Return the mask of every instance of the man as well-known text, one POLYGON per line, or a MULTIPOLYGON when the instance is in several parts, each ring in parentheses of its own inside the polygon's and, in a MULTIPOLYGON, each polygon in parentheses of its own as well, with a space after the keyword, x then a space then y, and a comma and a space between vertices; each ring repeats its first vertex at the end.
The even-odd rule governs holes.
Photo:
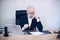
POLYGON ((30 5, 27 9, 27 18, 24 18, 24 22, 27 22, 23 25, 22 29, 23 31, 30 30, 36 30, 36 26, 40 32, 41 31, 43 30, 43 27, 40 21, 38 20, 41 18, 37 17, 34 16, 35 12, 35 8, 31 6, 30 5), (26 20, 25 21, 25 19, 26 19, 26 20))

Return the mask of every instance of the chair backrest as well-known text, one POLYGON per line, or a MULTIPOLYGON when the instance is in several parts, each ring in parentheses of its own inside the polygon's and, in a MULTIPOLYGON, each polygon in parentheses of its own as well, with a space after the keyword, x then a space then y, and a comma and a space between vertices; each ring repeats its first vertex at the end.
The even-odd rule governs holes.
POLYGON ((22 20, 22 17, 27 17, 27 14, 26 10, 17 10, 16 13, 16 25, 20 25, 22 20))

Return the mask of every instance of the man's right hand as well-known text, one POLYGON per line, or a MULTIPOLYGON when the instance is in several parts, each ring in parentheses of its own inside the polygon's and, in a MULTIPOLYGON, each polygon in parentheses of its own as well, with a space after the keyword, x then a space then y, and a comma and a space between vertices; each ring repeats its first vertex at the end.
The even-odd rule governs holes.
POLYGON ((29 27, 29 25, 27 24, 25 24, 22 29, 23 31, 29 27))

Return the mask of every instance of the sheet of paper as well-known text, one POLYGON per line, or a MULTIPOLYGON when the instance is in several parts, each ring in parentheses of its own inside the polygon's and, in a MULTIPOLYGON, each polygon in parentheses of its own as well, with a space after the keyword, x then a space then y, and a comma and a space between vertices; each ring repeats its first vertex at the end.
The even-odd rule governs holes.
POLYGON ((33 35, 41 35, 45 33, 39 32, 29 32, 33 35))

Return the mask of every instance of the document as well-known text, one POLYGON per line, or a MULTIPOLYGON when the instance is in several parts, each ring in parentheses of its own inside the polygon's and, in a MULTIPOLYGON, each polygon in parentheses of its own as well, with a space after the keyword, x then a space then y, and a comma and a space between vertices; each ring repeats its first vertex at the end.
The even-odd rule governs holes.
POLYGON ((46 33, 38 32, 29 32, 33 35, 41 35, 46 33))

